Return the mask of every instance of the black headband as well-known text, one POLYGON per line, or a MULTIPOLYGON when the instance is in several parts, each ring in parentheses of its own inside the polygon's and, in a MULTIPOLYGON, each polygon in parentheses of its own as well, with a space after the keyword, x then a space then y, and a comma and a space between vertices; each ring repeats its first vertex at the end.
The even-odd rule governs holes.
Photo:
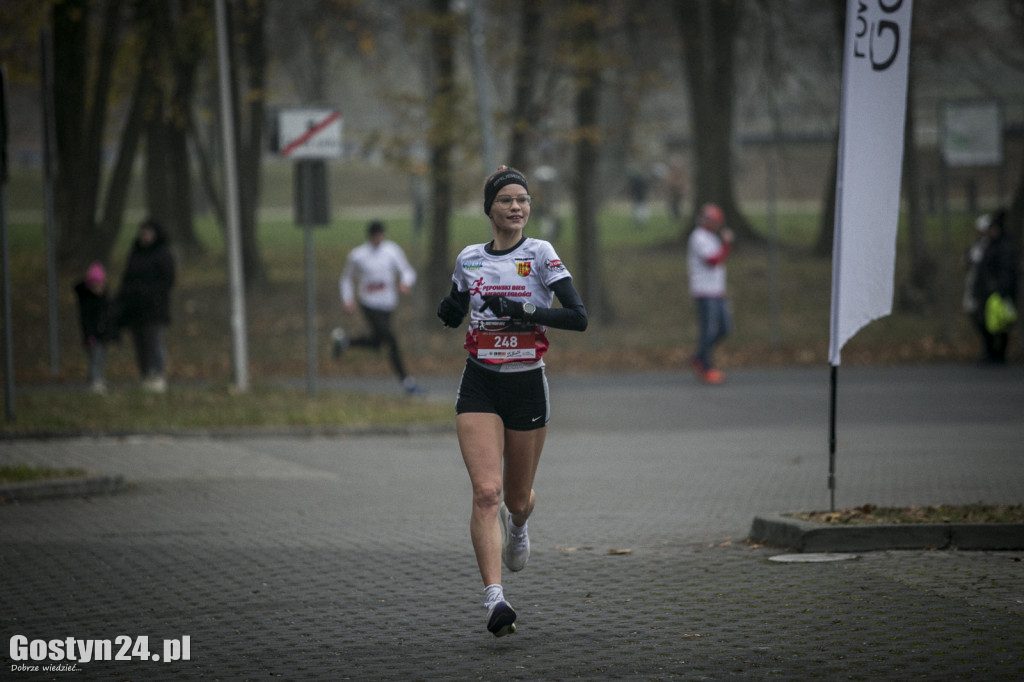
POLYGON ((484 206, 485 214, 489 215, 494 200, 499 190, 505 186, 512 184, 519 184, 529 192, 527 182, 524 176, 516 170, 508 168, 500 171, 490 178, 485 187, 484 192, 484 206))

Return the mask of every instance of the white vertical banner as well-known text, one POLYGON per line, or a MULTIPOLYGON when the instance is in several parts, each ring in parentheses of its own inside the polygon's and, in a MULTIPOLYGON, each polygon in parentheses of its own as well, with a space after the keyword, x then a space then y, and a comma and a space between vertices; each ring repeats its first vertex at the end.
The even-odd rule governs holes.
POLYGON ((834 235, 831 312, 830 365, 839 366, 842 346, 867 323, 892 313, 897 229, 898 225, 911 27, 912 0, 848 0, 843 64, 842 95, 834 235))

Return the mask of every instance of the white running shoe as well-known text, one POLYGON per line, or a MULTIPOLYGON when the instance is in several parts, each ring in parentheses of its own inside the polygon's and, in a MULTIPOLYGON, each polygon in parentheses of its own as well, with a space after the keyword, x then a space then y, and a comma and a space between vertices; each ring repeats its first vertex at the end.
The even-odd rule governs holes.
POLYGON ((161 394, 167 392, 167 383, 165 377, 158 375, 149 375, 142 382, 142 387, 144 391, 161 394))
POLYGON ((344 351, 349 345, 349 340, 343 328, 337 327, 332 330, 330 335, 332 346, 332 359, 338 359, 344 351))
POLYGON ((530 556, 530 542, 525 527, 521 533, 513 532, 510 514, 504 502, 502 502, 499 509, 500 522, 503 542, 502 553, 502 558, 505 565, 510 571, 517 572, 525 568, 530 556))
POLYGON ((513 634, 516 630, 515 622, 517 615, 515 611, 507 601, 503 600, 495 601, 488 610, 487 630, 497 637, 501 637, 509 634, 513 634))
POLYGON ((403 387, 406 393, 411 396, 424 396, 426 393, 411 376, 403 378, 403 387))

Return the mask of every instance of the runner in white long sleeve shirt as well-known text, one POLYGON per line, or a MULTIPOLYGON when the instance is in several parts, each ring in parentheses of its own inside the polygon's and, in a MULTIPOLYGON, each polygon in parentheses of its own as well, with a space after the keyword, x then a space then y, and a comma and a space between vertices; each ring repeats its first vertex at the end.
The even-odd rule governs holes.
POLYGON ((400 294, 408 294, 416 280, 416 274, 400 246, 386 238, 384 224, 374 220, 367 228, 367 241, 350 252, 339 281, 340 294, 346 312, 355 313, 357 306, 361 309, 369 327, 369 333, 365 336, 349 339, 341 327, 332 330, 333 354, 336 359, 349 346, 374 348, 387 347, 392 365, 407 392, 414 394, 422 393, 417 384, 407 373, 396 337, 391 329, 391 315, 397 306, 400 294))

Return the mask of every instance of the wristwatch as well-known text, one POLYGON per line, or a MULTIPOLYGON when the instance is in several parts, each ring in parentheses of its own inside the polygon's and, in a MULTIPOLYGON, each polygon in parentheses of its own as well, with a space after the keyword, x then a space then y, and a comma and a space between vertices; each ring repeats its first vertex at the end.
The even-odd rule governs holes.
POLYGON ((536 305, 531 302, 527 302, 523 304, 524 322, 532 322, 532 315, 537 311, 536 305))

